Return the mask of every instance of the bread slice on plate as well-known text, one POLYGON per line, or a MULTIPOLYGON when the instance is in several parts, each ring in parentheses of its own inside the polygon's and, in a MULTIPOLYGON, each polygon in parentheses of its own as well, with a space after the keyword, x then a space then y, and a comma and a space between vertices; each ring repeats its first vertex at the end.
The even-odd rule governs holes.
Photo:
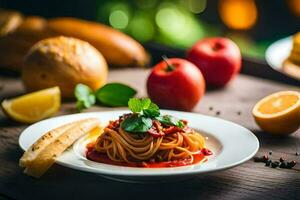
POLYGON ((300 80, 300 65, 298 65, 293 62, 292 62, 288 59, 286 59, 283 64, 283 68, 282 68, 284 72, 297 79, 300 80))
POLYGON ((25 168, 24 172, 28 175, 35 177, 39 177, 43 175, 54 163, 57 157, 60 155, 69 147, 79 138, 87 133, 91 131, 99 126, 99 120, 95 118, 89 118, 87 119, 81 120, 63 125, 48 132, 44 135, 31 146, 24 154, 20 160, 20 166, 25 168))

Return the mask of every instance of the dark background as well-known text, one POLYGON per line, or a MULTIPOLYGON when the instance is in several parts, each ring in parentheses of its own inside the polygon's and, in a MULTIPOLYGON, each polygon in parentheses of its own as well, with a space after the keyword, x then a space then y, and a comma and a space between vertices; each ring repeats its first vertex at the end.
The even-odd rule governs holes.
MULTIPOLYGON (((0 0, 0 7, 20 11, 26 15, 39 15, 48 18, 63 16, 71 16, 101 22, 110 25, 109 17, 115 8, 125 8, 128 13, 129 19, 127 28, 120 28, 120 30, 132 36, 143 43, 151 42, 153 41, 177 48, 186 49, 194 42, 193 40, 185 41, 188 36, 180 40, 174 40, 160 31, 159 27, 155 23, 155 16, 163 4, 171 6, 186 15, 188 20, 197 20, 201 26, 201 30, 202 34, 196 35, 194 40, 209 36, 222 35, 230 38, 236 42, 240 47, 244 55, 260 59, 264 59, 264 52, 268 45, 276 40, 293 34, 300 30, 300 0, 275 0, 271 1, 251 0, 223 0, 228 5, 243 1, 248 2, 254 2, 257 12, 257 19, 254 25, 246 29, 241 30, 228 27, 221 18, 220 4, 221 0, 184 0, 187 2, 193 2, 196 6, 201 3, 206 6, 201 12, 197 13, 192 12, 189 4, 183 3, 184 1, 180 0, 169 1, 165 0, 161 1, 155 0, 134 0, 130 1, 114 0, 66 0, 62 1, 54 0, 47 0, 43 1, 37 0, 28 0, 24 1, 16 0, 0 0), (149 20, 150 25, 153 26, 152 36, 143 37, 139 31, 143 23, 133 30, 130 27, 136 14, 146 16, 149 20)), ((176 29, 171 32, 175 35, 176 29)), ((182 29, 178 29, 179 34, 182 29)), ((173 23, 176 24, 176 18, 173 23)))

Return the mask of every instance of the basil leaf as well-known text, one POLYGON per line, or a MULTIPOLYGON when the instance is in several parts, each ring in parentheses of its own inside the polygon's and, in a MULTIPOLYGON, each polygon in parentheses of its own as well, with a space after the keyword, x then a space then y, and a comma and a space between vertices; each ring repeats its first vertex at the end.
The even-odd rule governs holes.
POLYGON ((96 97, 99 102, 105 104, 103 105, 112 106, 126 106, 128 102, 128 100, 134 96, 137 93, 136 90, 124 84, 118 83, 109 83, 111 84, 107 84, 101 88, 96 91, 96 97))
POLYGON ((183 122, 177 118, 173 116, 169 115, 165 115, 157 117, 156 118, 157 120, 164 124, 169 125, 176 126, 182 128, 185 126, 183 122))
POLYGON ((94 105, 96 101, 96 99, 93 90, 87 86, 83 84, 77 84, 75 88, 74 94, 77 100, 76 105, 76 107, 78 111, 82 111, 83 109, 88 108, 94 105))
POLYGON ((141 99, 135 98, 131 98, 128 102, 128 106, 130 110, 134 113, 139 113, 143 111, 143 110, 148 108, 151 104, 151 100, 148 98, 141 99))
POLYGON ((154 118, 159 116, 160 115, 160 111, 158 106, 155 104, 151 102, 150 106, 146 109, 143 110, 143 115, 145 115, 147 117, 154 118))
POLYGON ((149 118, 144 117, 139 115, 133 114, 125 119, 121 124, 122 129, 128 132, 136 133, 143 132, 147 132, 152 126, 152 120, 149 118))
POLYGON ((139 113, 142 115, 146 117, 153 118, 158 117, 160 114, 159 107, 155 104, 148 98, 141 99, 135 98, 131 98, 128 103, 128 106, 130 110, 134 113, 139 113))

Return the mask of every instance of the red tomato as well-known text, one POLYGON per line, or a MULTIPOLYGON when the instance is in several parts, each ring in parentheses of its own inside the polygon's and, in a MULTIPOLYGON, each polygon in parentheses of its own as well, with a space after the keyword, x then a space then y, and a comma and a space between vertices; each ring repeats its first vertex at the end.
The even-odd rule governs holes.
POLYGON ((148 78, 147 83, 147 90, 148 94, 152 101, 159 105, 160 107, 164 108, 191 111, 205 93, 205 82, 201 72, 195 65, 188 61, 183 59, 175 58, 160 62, 153 69, 148 78))
POLYGON ((226 38, 215 38, 207 38, 199 41, 188 51, 187 55, 187 59, 196 65, 200 69, 203 74, 207 85, 215 86, 220 87, 224 86, 231 81, 240 70, 241 66, 241 54, 239 49, 237 45, 232 41, 226 38))

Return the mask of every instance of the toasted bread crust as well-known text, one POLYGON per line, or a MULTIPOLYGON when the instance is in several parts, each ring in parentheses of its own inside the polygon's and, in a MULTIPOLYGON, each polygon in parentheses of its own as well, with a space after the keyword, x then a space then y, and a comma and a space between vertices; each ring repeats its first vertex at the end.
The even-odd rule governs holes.
POLYGON ((58 156, 60 155, 80 137, 99 126, 99 121, 95 118, 91 118, 82 120, 67 124, 63 126, 57 128, 47 133, 46 134, 48 137, 50 132, 52 136, 50 138, 42 136, 36 143, 31 146, 34 147, 40 147, 40 149, 37 149, 38 153, 30 148, 24 154, 20 161, 21 166, 25 167, 24 171, 27 175, 32 176, 37 178, 43 175, 53 164, 58 156), (54 138, 53 133, 56 133, 54 138), (46 143, 45 140, 50 140, 46 143), (21 162, 22 158, 24 160, 21 162))

